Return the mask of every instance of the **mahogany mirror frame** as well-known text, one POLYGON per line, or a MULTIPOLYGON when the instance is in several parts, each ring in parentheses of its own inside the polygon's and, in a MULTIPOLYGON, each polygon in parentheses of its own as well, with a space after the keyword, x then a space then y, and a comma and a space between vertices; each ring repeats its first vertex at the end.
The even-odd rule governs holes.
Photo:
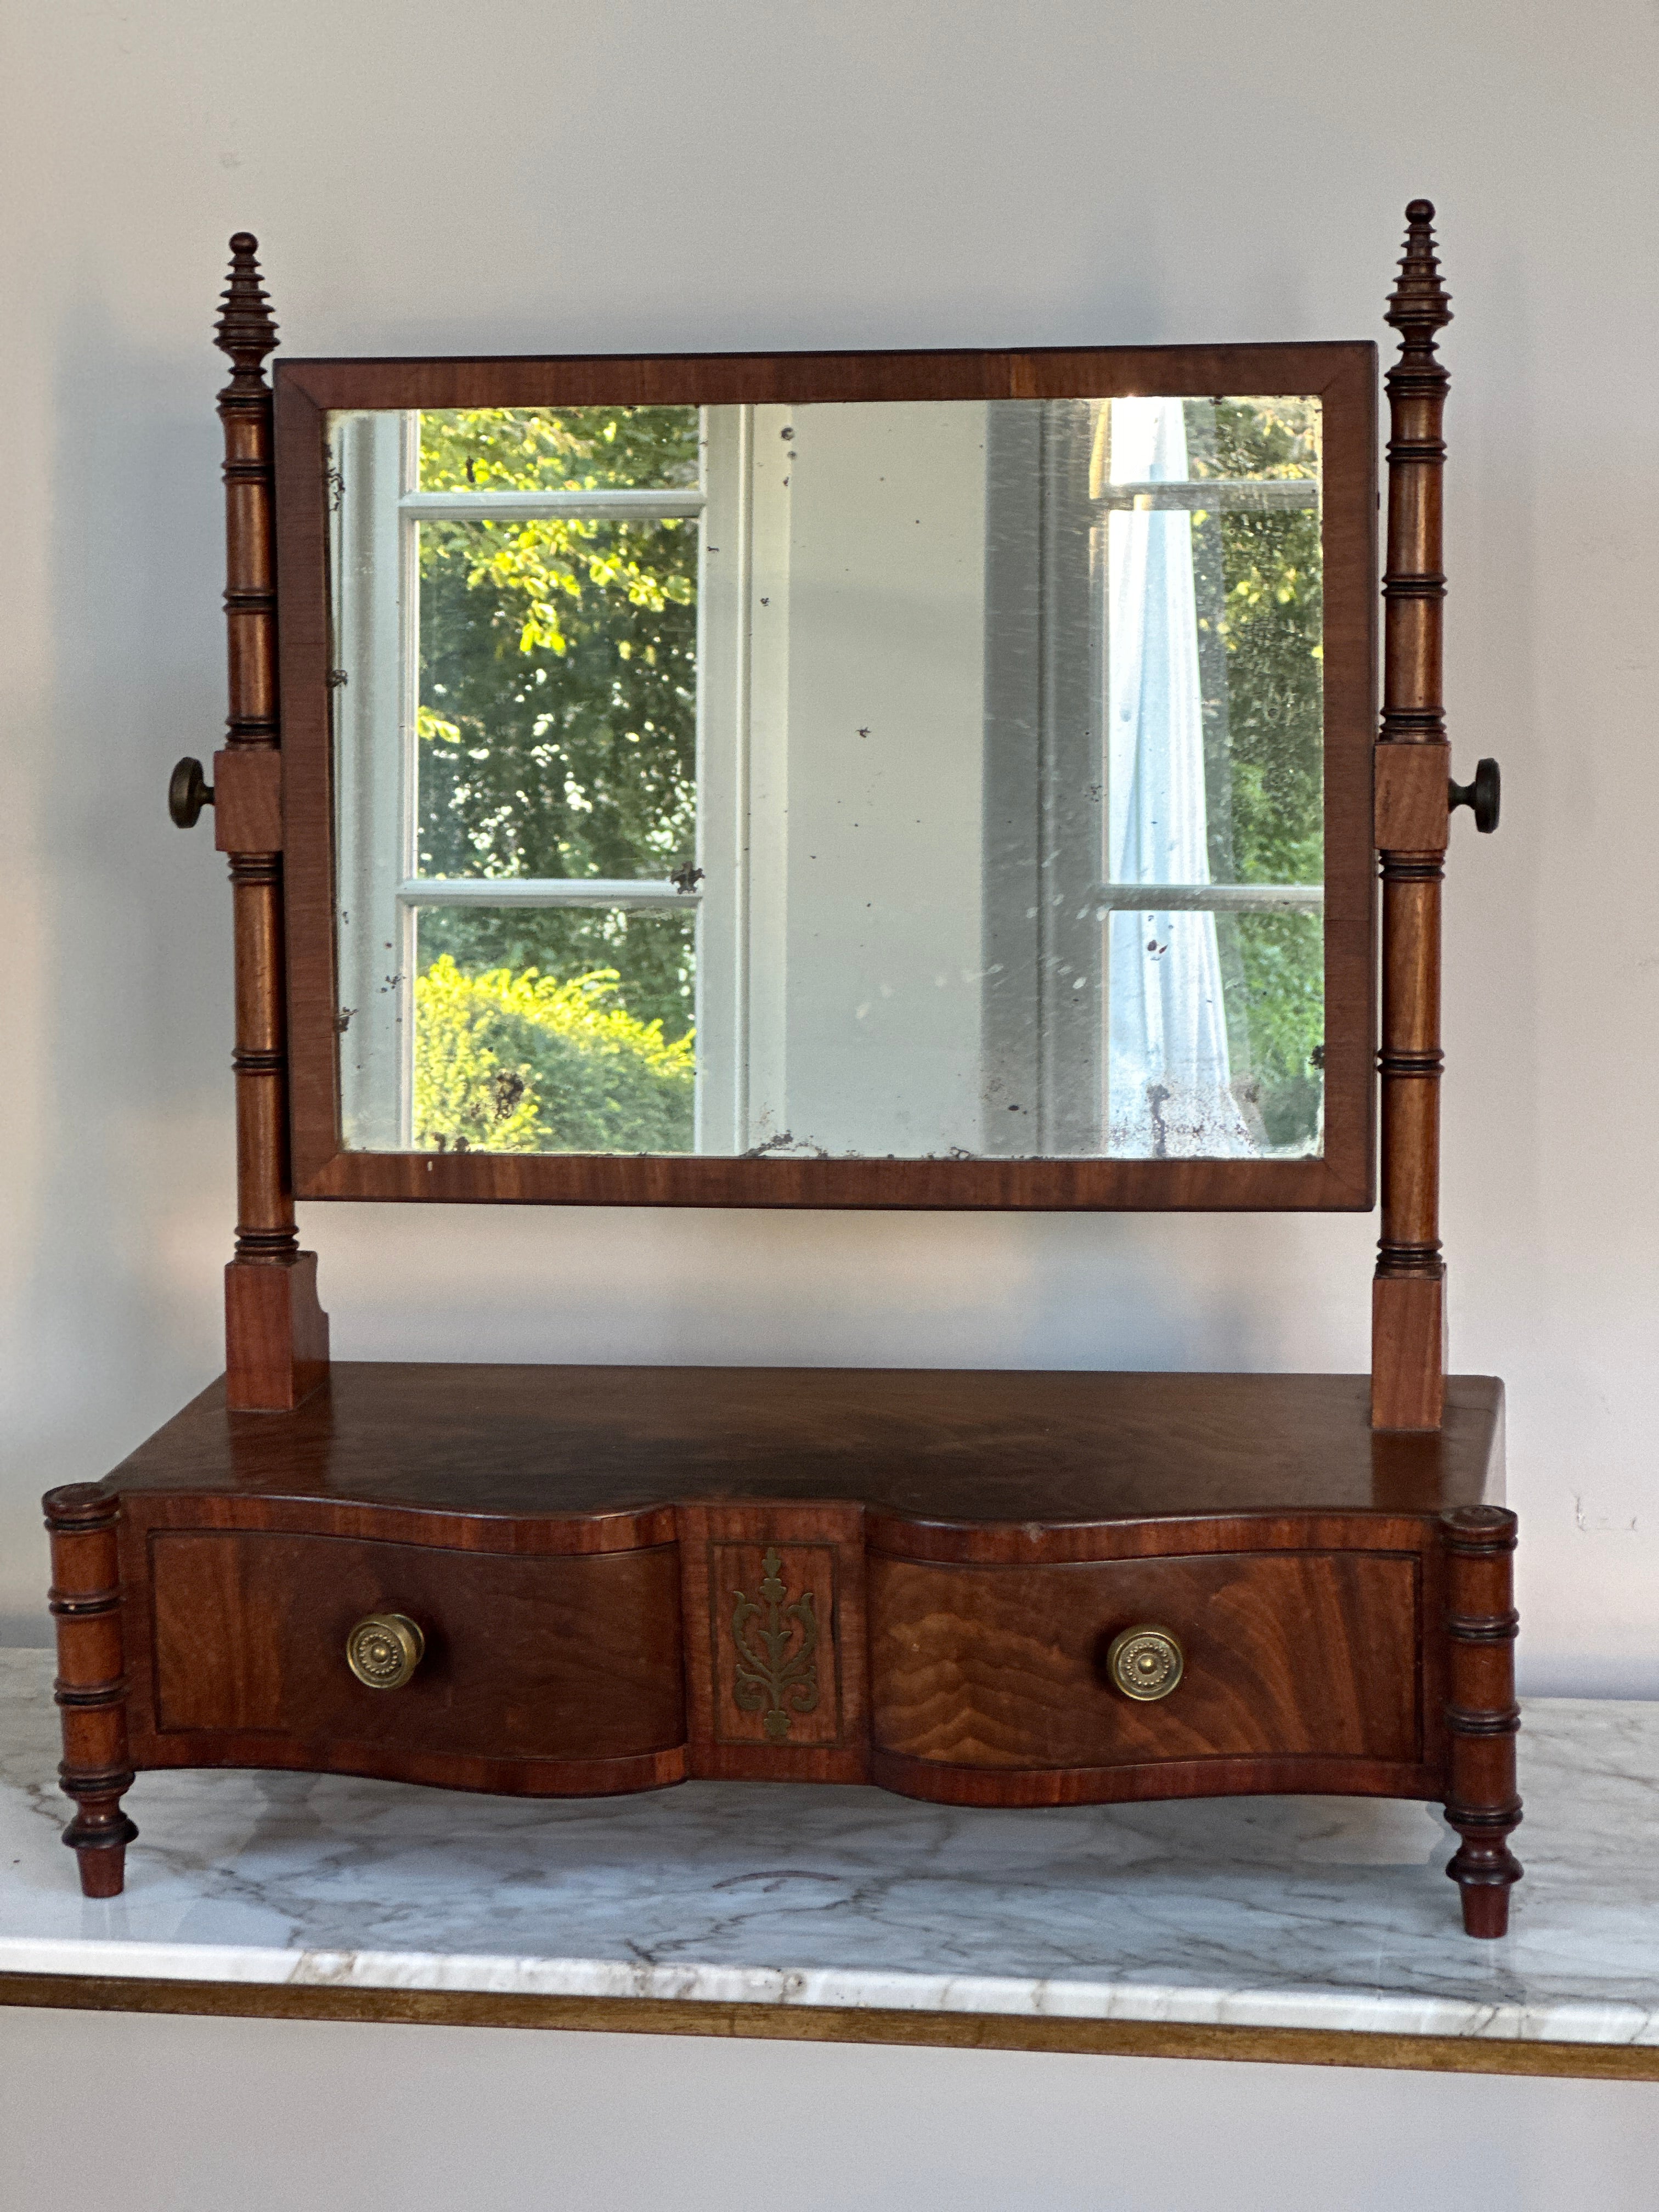
POLYGON ((1372 807, 1378 624, 1377 351, 1370 342, 1024 350, 278 361, 275 366, 276 550, 292 1194, 301 1200, 885 1209, 1370 1211, 1376 1195, 1376 872, 1372 807), (343 1145, 338 1056, 327 505, 327 420, 331 410, 1107 398, 1145 395, 1316 395, 1324 404, 1322 520, 1324 635, 1326 1122, 1323 1156, 1297 1160, 1041 1158, 957 1160, 352 1152, 343 1145))

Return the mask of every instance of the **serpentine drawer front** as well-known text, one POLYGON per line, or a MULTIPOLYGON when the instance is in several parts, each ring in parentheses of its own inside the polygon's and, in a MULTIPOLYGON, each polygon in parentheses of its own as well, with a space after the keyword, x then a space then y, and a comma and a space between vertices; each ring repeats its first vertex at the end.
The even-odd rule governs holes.
MULTIPOLYGON (((1412 1555, 1304 1552, 1195 1555, 1032 1566, 933 1564, 875 1555, 868 1562, 874 1747, 878 1780, 941 1796, 943 1778, 904 1771, 914 1766, 981 1772, 1118 1769, 1155 1762, 1330 1760, 1408 1764, 1420 1760, 1419 1561, 1412 1555)), ((1033 1785, 1035 1798, 1115 1794, 1107 1778, 1098 1788, 1033 1785)))
POLYGON ((520 1556, 329 1535, 165 1528, 149 1534, 155 1736, 165 1763, 286 1765, 380 1773, 508 1791, 628 1789, 679 1779, 685 1770, 678 1547, 669 1544, 596 1555, 520 1556))

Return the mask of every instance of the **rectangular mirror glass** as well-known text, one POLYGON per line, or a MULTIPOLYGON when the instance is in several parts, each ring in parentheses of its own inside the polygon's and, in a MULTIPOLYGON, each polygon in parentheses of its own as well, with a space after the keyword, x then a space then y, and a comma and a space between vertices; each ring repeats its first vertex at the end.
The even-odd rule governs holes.
POLYGON ((326 417, 340 1127, 347 1151, 906 1159, 1309 1160, 1324 1147, 1325 929, 1322 403, 1316 396, 1214 396, 329 411, 326 417))

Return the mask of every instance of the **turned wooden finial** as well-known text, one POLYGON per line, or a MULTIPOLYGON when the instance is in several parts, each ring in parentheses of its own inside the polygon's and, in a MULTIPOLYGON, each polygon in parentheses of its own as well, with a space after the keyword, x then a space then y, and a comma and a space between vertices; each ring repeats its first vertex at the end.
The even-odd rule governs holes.
POLYGON ((1385 319, 1401 332, 1408 349, 1415 344, 1433 354, 1433 333, 1452 319, 1449 299, 1442 283, 1432 228, 1435 209, 1427 199, 1415 199, 1407 206, 1407 231, 1399 275, 1389 301, 1385 319))
POLYGON ((216 344, 232 359, 234 368, 232 391, 264 388, 263 361, 276 347, 278 335, 257 261, 258 240, 251 233, 239 232, 229 240, 232 259, 216 331, 216 344))

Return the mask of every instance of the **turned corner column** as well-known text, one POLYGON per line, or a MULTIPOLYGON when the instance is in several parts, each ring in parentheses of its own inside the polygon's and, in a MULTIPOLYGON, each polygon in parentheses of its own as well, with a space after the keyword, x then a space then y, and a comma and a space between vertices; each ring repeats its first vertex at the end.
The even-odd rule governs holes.
POLYGON ((1523 1870, 1508 1847, 1508 1838, 1522 1816, 1516 1789, 1516 1738, 1521 1719, 1514 1692, 1514 1648, 1519 1619, 1513 1605, 1512 1564, 1518 1526, 1513 1512, 1492 1505, 1457 1509, 1442 1516, 1441 1527, 1448 1559, 1448 1636, 1449 1647, 1449 1771, 1444 1814, 1462 1840, 1446 1871, 1459 1885, 1466 1933, 1477 1937, 1499 1937, 1507 1933, 1510 1890, 1523 1870))
POLYGON ((263 368, 277 339, 250 234, 231 239, 232 264, 216 336, 234 371, 217 403, 224 432, 229 711, 226 747, 215 760, 216 844, 228 855, 234 907, 238 1217, 234 1252, 226 1273, 227 1399, 231 1411, 289 1411, 321 1383, 328 1370, 328 1322, 317 1300, 315 1255, 300 1251, 291 1182, 283 934, 281 779, 275 555, 273 397, 263 368))
POLYGON ((1438 1224, 1442 886, 1448 836, 1449 778, 1442 699, 1443 413, 1449 376, 1436 356, 1436 334, 1452 317, 1435 256, 1431 204, 1419 199, 1408 205, 1406 248, 1386 319, 1401 334, 1400 356, 1384 380, 1389 404, 1387 559, 1384 580, 1384 699, 1375 759, 1375 833, 1382 883, 1381 1163, 1382 1231, 1372 1292, 1372 1425, 1382 1430, 1433 1431, 1442 1425, 1445 1358, 1445 1280, 1438 1224))
POLYGON ((119 1802, 134 1779, 129 1753, 125 1709, 127 1694, 117 1535, 119 1502, 93 1484, 78 1484, 54 1489, 42 1501, 50 1538, 52 1583, 48 1602, 56 1624, 58 1671, 54 1697, 61 1713, 64 1759, 59 1769, 61 1786, 76 1808, 62 1840, 76 1850, 82 1893, 91 1898, 113 1898, 123 1889, 125 1847, 138 1833, 119 1802))

